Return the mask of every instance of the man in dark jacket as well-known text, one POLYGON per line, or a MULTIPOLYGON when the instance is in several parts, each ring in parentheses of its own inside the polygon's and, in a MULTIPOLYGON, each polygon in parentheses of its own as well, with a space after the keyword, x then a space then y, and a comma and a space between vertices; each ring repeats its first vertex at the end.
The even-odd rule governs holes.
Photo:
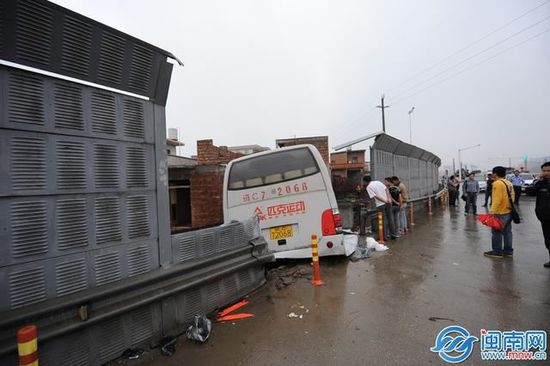
POLYGON ((488 173, 487 178, 486 185, 487 183, 485 194, 485 202, 483 206, 483 207, 487 207, 488 205, 489 198, 491 198, 492 192, 492 186, 493 182, 492 173, 488 173))
MULTIPOLYGON (((541 166, 542 174, 541 179, 535 184, 536 200, 535 212, 537 217, 541 223, 546 247, 550 256, 550 162, 546 162, 541 166)), ((550 261, 544 264, 544 267, 550 268, 550 261)))

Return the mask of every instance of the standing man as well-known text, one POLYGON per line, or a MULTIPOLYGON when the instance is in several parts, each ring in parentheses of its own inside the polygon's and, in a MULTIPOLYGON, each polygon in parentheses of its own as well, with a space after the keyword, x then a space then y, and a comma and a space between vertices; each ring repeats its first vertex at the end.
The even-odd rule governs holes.
POLYGON ((515 174, 509 178, 510 182, 512 183, 515 194, 515 197, 514 204, 518 204, 519 202, 520 197, 521 193, 521 187, 522 187, 524 183, 524 179, 519 175, 519 171, 515 169, 514 173, 515 174))
POLYGON ((400 236, 398 231, 399 227, 399 220, 398 215, 401 204, 401 195, 398 187, 394 185, 391 177, 385 177, 385 184, 388 190, 390 198, 392 202, 389 206, 390 206, 390 214, 388 215, 389 229, 390 238, 392 239, 399 238, 400 236))
POLYGON ((399 229, 402 234, 407 234, 408 229, 407 216, 407 211, 408 205, 407 203, 409 199, 408 191, 406 185, 400 181, 400 179, 396 176, 392 176, 392 180, 395 186, 399 188, 401 194, 402 202, 401 208, 399 214, 399 229))
POLYGON ((491 199, 492 189, 493 179, 491 173, 488 173, 487 178, 487 185, 485 193, 485 202, 483 206, 483 207, 487 207, 489 199, 490 197, 491 199))
POLYGON ((511 202, 514 198, 514 193, 512 183, 505 179, 506 172, 506 168, 499 166, 495 166, 492 171, 494 179, 492 191, 492 199, 490 212, 500 219, 504 226, 503 230, 498 230, 492 229, 492 250, 484 253, 485 256, 494 258, 513 257, 512 238, 512 224, 511 215, 512 207, 511 202))
MULTIPOLYGON (((541 167, 542 175, 539 181, 535 184, 536 200, 535 212, 537 217, 540 221, 542 226, 544 241, 545 239, 545 244, 550 256, 550 162, 546 162, 541 167)), ((544 264, 544 267, 550 268, 550 261, 544 264)))
POLYGON ((477 196, 480 190, 478 181, 474 179, 476 178, 474 173, 470 173, 467 180, 464 183, 463 188, 463 192, 466 196, 465 213, 466 216, 469 212, 469 209, 472 208, 473 215, 477 215, 477 206, 476 204, 477 200, 477 196))
MULTIPOLYGON (((370 175, 363 176, 363 181, 366 185, 366 190, 370 198, 374 199, 377 211, 382 213, 383 221, 383 228, 384 232, 383 235, 387 237, 388 231, 388 222, 387 222, 392 202, 390 197, 389 192, 385 185, 379 181, 373 181, 370 175)), ((373 232, 377 232, 378 228, 377 219, 373 219, 371 223, 371 228, 373 232)), ((377 239, 381 239, 380 238, 379 232, 377 239)))
POLYGON ((449 192, 450 206, 456 206, 458 196, 459 184, 460 184, 457 178, 454 175, 449 178, 449 181, 448 188, 449 192))

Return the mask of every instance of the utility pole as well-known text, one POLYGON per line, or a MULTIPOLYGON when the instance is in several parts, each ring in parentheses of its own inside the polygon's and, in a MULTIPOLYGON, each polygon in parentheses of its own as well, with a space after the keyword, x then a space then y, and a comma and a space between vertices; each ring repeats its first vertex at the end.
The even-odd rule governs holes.
POLYGON ((380 108, 381 108, 382 112, 382 129, 384 133, 386 132, 385 125, 385 113, 384 113, 385 108, 389 108, 391 106, 385 106, 384 103, 384 93, 381 97, 381 105, 375 107, 380 108))
POLYGON ((456 171, 455 164, 455 158, 453 158, 453 174, 451 175, 454 175, 456 171))

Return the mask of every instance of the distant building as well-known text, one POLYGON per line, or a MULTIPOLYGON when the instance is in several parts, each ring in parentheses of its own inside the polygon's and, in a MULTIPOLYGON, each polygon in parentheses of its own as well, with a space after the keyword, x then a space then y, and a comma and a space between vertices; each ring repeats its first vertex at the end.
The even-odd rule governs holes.
POLYGON ((270 148, 262 146, 256 144, 254 145, 247 145, 237 146, 227 147, 227 150, 231 152, 238 153, 244 155, 249 155, 251 154, 260 152, 270 150, 270 148))
POLYGON ((332 177, 338 177, 342 179, 348 179, 360 185, 362 177, 368 170, 368 165, 365 161, 365 150, 346 150, 348 151, 338 152, 330 154, 330 164, 332 177))
POLYGON ((186 145, 182 142, 176 140, 168 139, 166 141, 167 150, 166 151, 168 155, 171 155, 176 156, 177 154, 177 150, 175 149, 179 146, 183 146, 186 145))
POLYGON ((296 138, 276 139, 276 147, 280 148, 288 146, 292 146, 302 144, 310 144, 315 146, 319 151, 323 159, 328 166, 330 162, 329 157, 328 136, 316 136, 312 137, 300 137, 296 138))
POLYGON ((178 133, 177 129, 173 128, 169 128, 168 131, 168 138, 166 139, 167 153, 170 157, 170 155, 175 156, 177 155, 177 147, 180 146, 185 146, 184 142, 178 140, 178 133))

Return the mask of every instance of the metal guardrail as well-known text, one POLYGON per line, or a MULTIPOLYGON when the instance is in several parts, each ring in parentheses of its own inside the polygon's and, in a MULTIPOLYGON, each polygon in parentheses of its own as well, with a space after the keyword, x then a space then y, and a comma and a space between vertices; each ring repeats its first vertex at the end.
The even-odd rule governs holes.
POLYGON ((408 202, 416 202, 429 199, 430 198, 441 198, 439 197, 447 191, 447 190, 445 187, 437 192, 431 195, 428 195, 409 200, 408 202))
MULTIPOLYGON (((219 249, 208 255, 187 260, 147 274, 90 290, 4 313, 0 321, 0 356, 6 356, 15 352, 17 346, 12 337, 18 327, 31 321, 39 326, 41 344, 66 335, 89 328, 143 307, 194 289, 202 289, 209 283, 226 279, 231 275, 252 267, 261 268, 267 262, 273 261, 273 254, 268 252, 267 242, 262 236, 249 237, 260 231, 251 229, 253 225, 258 223, 254 220, 249 220, 244 223, 237 222, 214 228, 200 230, 193 233, 186 233, 187 237, 193 236, 204 244, 204 233, 208 235, 209 244, 219 249), (225 249, 220 243, 221 232, 230 232, 231 241, 225 249), (79 309, 84 311, 85 317, 74 317, 79 309), (245 239, 245 242, 233 242, 245 239)), ((224 304, 221 298, 210 298, 208 304, 198 298, 192 307, 208 312, 224 304)), ((233 298, 240 292, 239 287, 244 288, 248 286, 257 287, 261 282, 252 280, 248 284, 242 283, 232 286, 234 290, 229 289, 225 297, 233 298)), ((181 234, 172 236, 175 243, 181 240, 181 234)), ((0 358, 0 363, 6 360, 0 358)))

